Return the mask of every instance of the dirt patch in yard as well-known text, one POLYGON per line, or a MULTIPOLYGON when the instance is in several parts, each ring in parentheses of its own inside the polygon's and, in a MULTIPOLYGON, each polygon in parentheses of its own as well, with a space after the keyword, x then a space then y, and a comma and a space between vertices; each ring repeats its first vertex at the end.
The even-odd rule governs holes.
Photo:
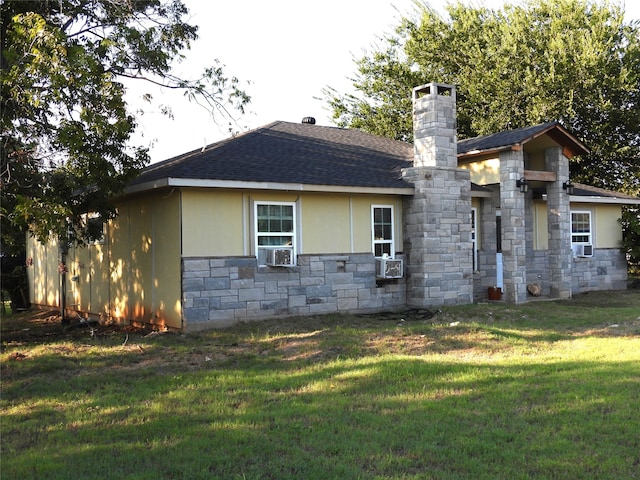
POLYGON ((1 331, 3 348, 6 344, 38 344, 64 340, 85 339, 89 337, 104 337, 119 333, 129 333, 141 335, 150 334, 153 330, 146 328, 140 328, 129 326, 100 324, 94 321, 87 321, 79 318, 70 320, 66 324, 62 323, 59 311, 51 310, 29 310, 3 318, 1 331))
POLYGON ((529 309, 503 304, 482 304, 430 310, 411 310, 362 315, 324 315, 282 318, 243 323, 224 329, 191 333, 169 332, 161 333, 148 328, 92 323, 76 318, 64 326, 57 311, 32 310, 3 318, 1 324, 2 353, 7 353, 6 359, 19 361, 33 346, 67 342, 77 349, 101 346, 115 349, 109 362, 111 368, 183 368, 191 370, 258 359, 267 362, 318 362, 376 354, 394 354, 416 356, 454 352, 463 357, 492 356, 503 344, 503 340, 535 342, 541 343, 585 336, 640 336, 640 311, 630 319, 627 313, 622 322, 611 316, 611 308, 640 305, 640 291, 594 293, 580 296, 558 306, 551 302, 536 305, 536 314, 541 319, 560 308, 591 310, 606 307, 609 313, 593 322, 574 323, 570 320, 557 328, 547 323, 542 326, 529 309))

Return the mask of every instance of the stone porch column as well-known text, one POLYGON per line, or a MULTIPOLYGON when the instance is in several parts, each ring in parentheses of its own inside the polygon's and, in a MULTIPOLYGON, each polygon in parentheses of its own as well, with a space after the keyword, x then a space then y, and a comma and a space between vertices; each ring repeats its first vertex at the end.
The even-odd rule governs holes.
POLYGON ((527 301, 526 268, 526 258, 525 201, 531 201, 531 192, 522 193, 516 185, 516 181, 524 176, 524 158, 522 150, 511 150, 500 153, 500 203, 502 218, 502 244, 504 285, 503 298, 509 303, 522 303, 527 301))
POLYGON ((570 197, 562 187, 563 183, 569 180, 569 162, 562 152, 562 148, 557 147, 545 149, 545 170, 556 172, 558 178, 555 182, 547 184, 547 213, 549 238, 548 236, 550 285, 550 296, 556 298, 571 298, 572 269, 570 201, 570 197))

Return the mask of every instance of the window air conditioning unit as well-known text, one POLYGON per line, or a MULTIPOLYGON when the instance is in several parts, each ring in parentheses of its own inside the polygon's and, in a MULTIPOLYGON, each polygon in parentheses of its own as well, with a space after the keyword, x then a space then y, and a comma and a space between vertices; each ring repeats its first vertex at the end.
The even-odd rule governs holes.
POLYGON ((271 249, 267 251, 267 260, 266 262, 268 266, 293 266, 292 257, 292 249, 271 249))
POLYGON ((388 279, 403 278, 403 259, 380 258, 376 258, 377 270, 377 277, 380 278, 388 279))
POLYGON ((577 257, 592 257, 593 255, 593 245, 589 244, 575 244, 577 245, 573 245, 574 256, 577 257))

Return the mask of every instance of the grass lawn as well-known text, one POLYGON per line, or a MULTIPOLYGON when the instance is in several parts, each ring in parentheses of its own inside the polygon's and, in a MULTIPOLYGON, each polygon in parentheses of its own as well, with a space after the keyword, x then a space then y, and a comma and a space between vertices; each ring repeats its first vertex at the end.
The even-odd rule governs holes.
POLYGON ((640 290, 584 294, 569 301, 535 302, 519 306, 498 303, 443 308, 432 316, 419 312, 358 316, 335 315, 272 320, 195 334, 159 334, 101 326, 63 329, 56 318, 34 312, 2 318, 1 477, 9 479, 484 479, 640 479, 640 290))

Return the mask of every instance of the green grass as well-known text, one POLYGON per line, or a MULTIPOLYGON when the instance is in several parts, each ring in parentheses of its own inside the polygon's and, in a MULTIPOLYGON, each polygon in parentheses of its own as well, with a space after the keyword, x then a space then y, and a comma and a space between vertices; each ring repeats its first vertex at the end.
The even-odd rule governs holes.
POLYGON ((273 320, 198 334, 158 334, 110 329, 66 329, 42 318, 30 322, 19 316, 2 319, 2 478, 39 479, 235 479, 527 479, 631 479, 640 477, 640 291, 585 294, 566 302, 537 302, 519 306, 493 304, 450 307, 429 319, 411 312, 373 316, 329 316, 273 320))

